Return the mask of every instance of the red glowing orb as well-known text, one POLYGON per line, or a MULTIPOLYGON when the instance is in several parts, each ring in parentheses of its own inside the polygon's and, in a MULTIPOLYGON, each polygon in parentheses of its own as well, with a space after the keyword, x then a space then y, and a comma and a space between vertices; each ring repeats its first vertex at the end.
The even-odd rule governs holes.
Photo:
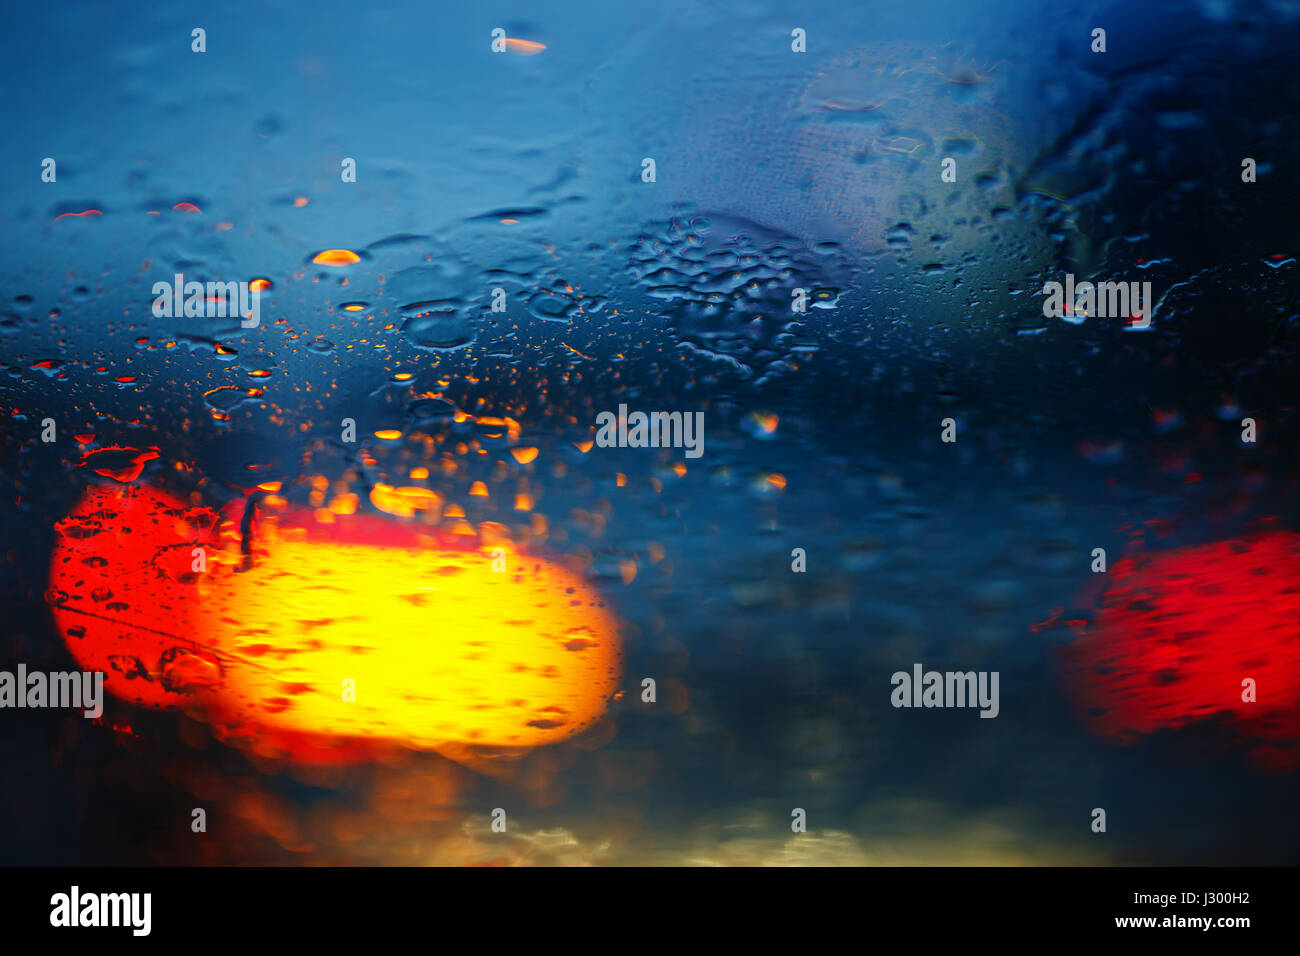
POLYGON ((1300 534, 1272 532, 1252 537, 1126 559, 1112 567, 1100 612, 1087 635, 1062 649, 1066 676, 1086 723, 1101 737, 1112 743, 1132 743, 1149 733, 1227 717, 1226 727, 1248 743, 1253 756, 1264 765, 1280 769, 1300 767, 1300 547, 1300 534))

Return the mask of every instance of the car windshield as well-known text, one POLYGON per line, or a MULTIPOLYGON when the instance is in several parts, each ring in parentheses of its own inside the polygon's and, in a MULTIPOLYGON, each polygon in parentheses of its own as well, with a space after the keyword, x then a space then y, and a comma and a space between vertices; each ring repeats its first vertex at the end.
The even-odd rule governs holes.
POLYGON ((1300 10, 1279 0, 1059 6, 1020 0, 776 4, 736 0, 458 5, 324 2, 204 10, 118 2, 23 6, 0 36, 6 93, 1 183, 0 460, 4 481, 1 745, 21 774, 6 790, 4 863, 1277 863, 1295 860, 1300 727, 1297 610, 1296 122, 1300 104, 1300 10), (188 842, 119 825, 198 795, 235 807, 221 841, 188 842), (1101 840, 1095 808, 1142 823, 1101 840))

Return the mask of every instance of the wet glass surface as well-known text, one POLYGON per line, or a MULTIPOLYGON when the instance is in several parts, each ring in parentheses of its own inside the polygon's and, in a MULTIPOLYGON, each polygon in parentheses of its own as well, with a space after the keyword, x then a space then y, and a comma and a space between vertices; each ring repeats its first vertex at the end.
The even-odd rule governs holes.
POLYGON ((5 476, 2 669, 105 671, 102 717, 49 708, 0 709, 5 863, 1296 863, 1300 729, 1300 575, 1296 337, 1300 7, 1293 3, 963 4, 565 3, 544 5, 262 4, 235 11, 91 3, 8 11, 1 37, 7 134, 0 143, 5 287, 0 297, 0 458, 5 476), (892 675, 923 670, 999 673, 999 711, 892 706, 892 675), (603 447, 597 417, 620 409, 703 414, 702 448, 603 447), (1042 289, 1067 278, 1150 283, 1150 326, 1079 303, 1046 317, 1042 289), (260 320, 202 314, 155 314, 175 275, 258 290, 260 320), (191 832, 194 807, 207 808, 208 833, 191 832))

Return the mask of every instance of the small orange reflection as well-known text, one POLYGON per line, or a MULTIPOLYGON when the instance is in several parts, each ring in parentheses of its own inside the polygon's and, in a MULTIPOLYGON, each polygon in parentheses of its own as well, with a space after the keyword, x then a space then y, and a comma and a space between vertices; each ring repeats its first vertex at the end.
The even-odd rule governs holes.
POLYGON ((441 496, 429 489, 417 486, 408 486, 396 487, 382 483, 376 483, 370 493, 371 504, 385 513, 403 517, 411 517, 418 511, 433 510, 441 504, 441 496))
POLYGON ((547 49, 546 45, 541 43, 517 38, 507 38, 505 41, 507 51, 513 54, 524 56, 534 56, 547 49))
POLYGON ((354 264, 360 261, 360 257, 354 252, 344 249, 327 249, 317 254, 311 261, 315 264, 334 266, 344 266, 354 264))

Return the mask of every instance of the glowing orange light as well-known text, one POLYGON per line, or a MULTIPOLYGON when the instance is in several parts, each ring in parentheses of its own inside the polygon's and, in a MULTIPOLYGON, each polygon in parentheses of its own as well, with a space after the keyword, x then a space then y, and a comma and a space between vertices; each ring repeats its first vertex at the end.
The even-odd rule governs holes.
POLYGON ((334 497, 331 501, 328 508, 329 513, 336 515, 351 515, 356 513, 359 503, 359 496, 353 493, 342 493, 334 497))
POLYGON ((546 45, 538 42, 530 41, 517 38, 506 38, 505 43, 507 51, 515 55, 528 56, 536 55, 547 49, 546 45))
POLYGON ((334 266, 346 266, 359 262, 360 258, 356 253, 345 249, 328 249, 317 254, 311 261, 315 264, 334 266))
POLYGON ((511 449, 512 456, 520 463, 525 464, 529 463, 537 458, 539 451, 537 448, 528 446, 521 446, 511 449))
POLYGON ((264 278, 256 278, 250 281, 249 286, 250 290, 256 292, 260 292, 268 290, 273 287, 271 280, 264 278))
POLYGON ((386 513, 403 517, 411 517, 418 511, 428 511, 437 508, 441 503, 441 497, 434 491, 416 486, 395 487, 384 483, 376 483, 371 490, 370 499, 373 506, 386 513))
POLYGON ((90 487, 75 512, 58 524, 49 598, 56 622, 81 668, 106 672, 105 687, 115 696, 149 707, 183 708, 207 720, 219 736, 267 754, 307 760, 356 758, 367 753, 366 742, 455 751, 471 746, 524 747, 553 743, 591 726, 617 688, 620 657, 616 620, 583 577, 538 555, 519 556, 506 541, 449 535, 372 516, 336 516, 332 524, 320 524, 312 512, 279 511, 264 500, 246 540, 240 538, 241 501, 219 514, 148 487, 90 487))
POLYGON ((180 211, 190 213, 200 213, 202 212, 200 208, 193 204, 188 202, 182 202, 175 204, 172 208, 176 211, 180 211))

